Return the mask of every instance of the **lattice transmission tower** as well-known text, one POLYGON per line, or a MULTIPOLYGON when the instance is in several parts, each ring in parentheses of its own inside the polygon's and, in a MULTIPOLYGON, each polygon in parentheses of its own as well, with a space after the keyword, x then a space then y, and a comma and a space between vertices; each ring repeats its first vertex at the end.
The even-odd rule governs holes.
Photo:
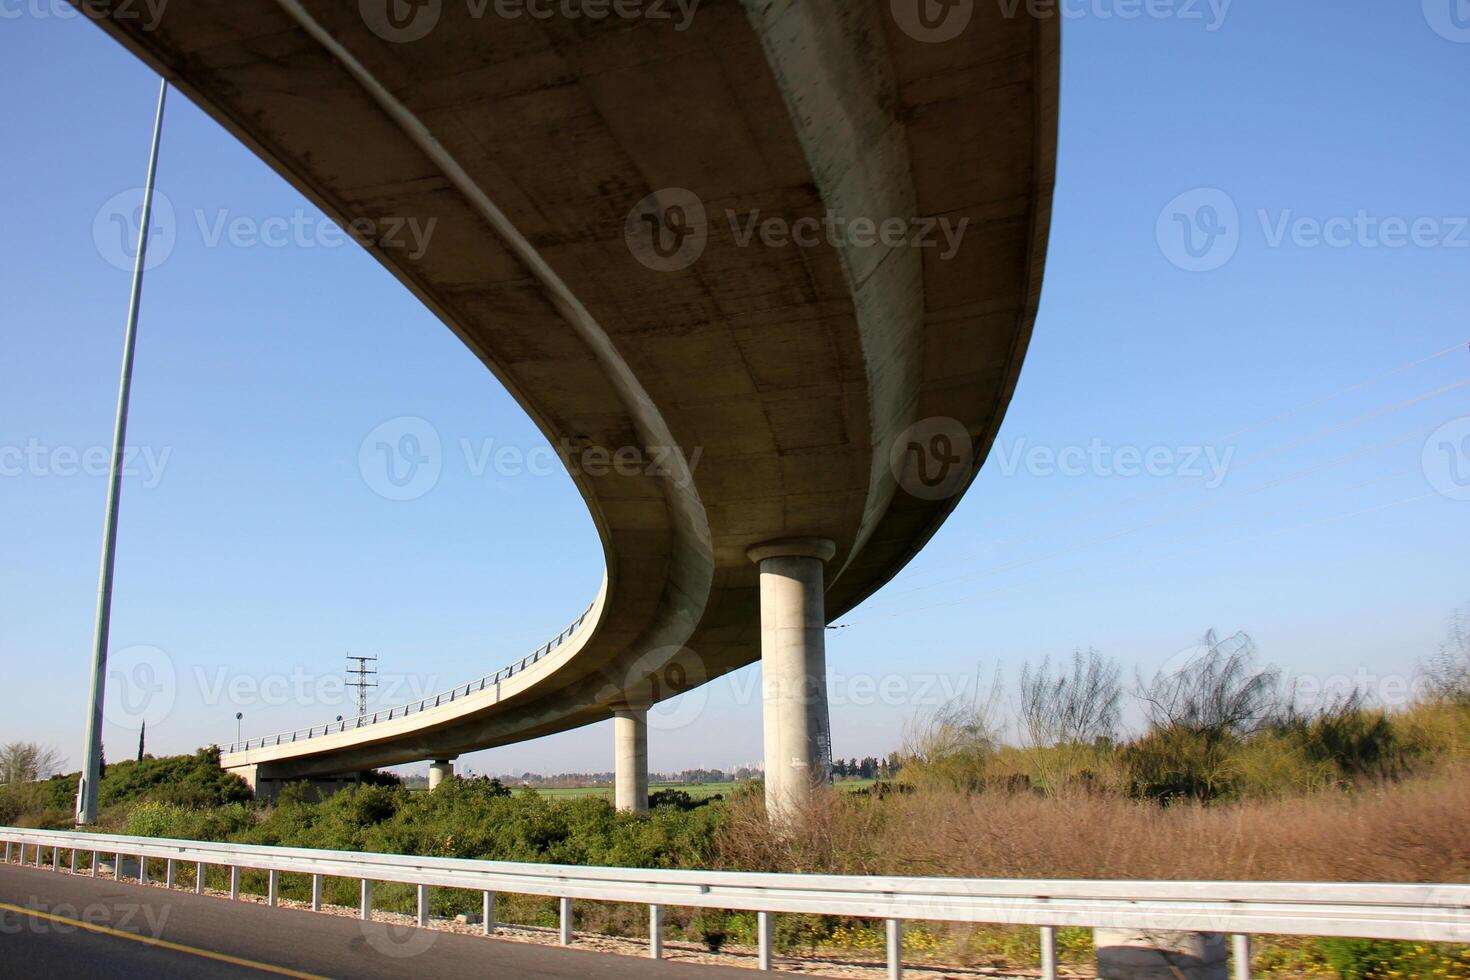
POLYGON ((377 671, 374 666, 378 658, 370 656, 355 656, 348 654, 347 658, 349 662, 347 669, 348 681, 346 687, 357 689, 358 718, 366 717, 367 712, 369 690, 378 686, 376 681, 377 671))

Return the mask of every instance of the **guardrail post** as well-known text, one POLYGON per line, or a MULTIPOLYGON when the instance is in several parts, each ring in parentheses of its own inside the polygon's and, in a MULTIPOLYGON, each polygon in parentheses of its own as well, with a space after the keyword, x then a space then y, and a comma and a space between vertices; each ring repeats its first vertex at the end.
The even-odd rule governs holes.
POLYGON ((362 879, 360 885, 360 919, 367 921, 371 921, 372 907, 372 882, 367 879, 362 879))
POLYGON ((12 842, 7 840, 5 843, 4 862, 8 864, 12 862, 12 842))
POLYGON ((661 905, 654 904, 649 906, 649 933, 650 937, 649 952, 650 957, 654 959, 661 959, 663 950, 663 909, 661 905))
POLYGON ((99 876, 99 872, 100 856, 98 851, 94 850, 91 853, 91 864, 90 869, 91 873, 91 877, 96 878, 99 876))
POLYGON ((1042 926, 1040 930, 1040 954, 1041 976, 1042 980, 1057 980, 1058 974, 1056 928, 1051 926, 1042 926))
POLYGON ((233 901, 239 899, 240 893, 240 888, 241 870, 239 866, 230 866, 230 899, 233 901))
POLYGON ((139 862, 138 880, 139 884, 148 884, 148 860, 146 856, 140 854, 138 858, 139 862))
POLYGON ((571 897, 561 897, 560 902, 560 932, 559 939, 561 945, 566 946, 571 945, 573 940, 573 906, 571 897))
POLYGON ((889 980, 901 980, 903 971, 902 964, 902 951, 903 921, 895 918, 888 918, 885 923, 885 932, 887 956, 887 973, 889 980))
POLYGON ((1249 935, 1243 934, 1233 934, 1232 939, 1233 980, 1251 980, 1251 940, 1249 935))
POLYGON ((430 911, 430 887, 425 884, 418 884, 417 889, 417 923, 420 928, 425 928, 429 925, 430 911))
POLYGON ((166 860, 165 875, 165 887, 170 890, 174 889, 176 873, 176 864, 175 860, 170 858, 166 860))
POLYGON ((52 852, 52 871, 59 871, 60 865, 60 847, 53 847, 52 852))
POLYGON ((483 934, 487 936, 493 935, 496 930, 496 924, 495 893, 490 891, 484 891, 482 902, 482 926, 483 934))
POLYGON ((196 862, 196 879, 195 890, 196 894, 203 894, 205 889, 205 875, 206 865, 202 862, 196 862))
POLYGON ((275 869, 271 869, 268 873, 268 905, 272 907, 277 907, 279 900, 279 871, 275 869))
POLYGON ((70 856, 69 869, 70 873, 74 875, 77 873, 78 859, 78 851, 74 846, 70 851, 70 856))
POLYGON ((773 967, 772 947, 773 943, 773 913, 762 911, 757 914, 758 950, 758 969, 769 972, 773 967))
POLYGON ((114 871, 113 880, 117 882, 122 882, 122 861, 123 855, 119 853, 114 853, 114 871))
POLYGON ((313 911, 321 911, 323 902, 323 886, 324 880, 322 874, 313 874, 312 879, 311 902, 311 907, 313 911))

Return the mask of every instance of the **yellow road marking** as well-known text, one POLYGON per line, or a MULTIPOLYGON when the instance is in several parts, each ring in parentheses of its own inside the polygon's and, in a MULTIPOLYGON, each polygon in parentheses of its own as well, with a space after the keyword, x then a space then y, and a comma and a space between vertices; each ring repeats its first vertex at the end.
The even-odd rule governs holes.
POLYGON ((263 963, 111 928, 7 903, 0 902, 0 909, 35 918, 68 925, 98 934, 137 942, 147 945, 282 976, 296 978, 300 980, 328 980, 321 976, 263 963))

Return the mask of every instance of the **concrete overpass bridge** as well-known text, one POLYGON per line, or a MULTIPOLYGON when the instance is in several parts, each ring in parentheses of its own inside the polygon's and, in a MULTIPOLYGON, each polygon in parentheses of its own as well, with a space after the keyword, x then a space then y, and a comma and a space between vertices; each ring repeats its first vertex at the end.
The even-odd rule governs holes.
MULTIPOLYGON (((222 761, 266 790, 272 782, 433 759, 542 736, 616 716, 619 805, 643 805, 647 705, 761 659, 767 787, 772 809, 795 806, 826 776, 829 757, 823 628, 893 577, 946 519, 989 450, 1017 380, 1039 298, 1056 156, 1058 19, 1004 15, 1003 5, 922 0, 706 0, 686 19, 669 3, 418 0, 195 0, 167 5, 155 24, 123 0, 73 1, 347 229, 468 346, 567 457, 605 549, 606 579, 589 609, 545 649, 422 705, 230 747, 222 761), (410 217, 435 230, 422 252, 383 232, 410 217), (589 455, 630 465, 578 466, 589 455), (960 229, 949 248, 934 228, 960 229)), ((587 599, 568 596, 569 617, 587 599)))

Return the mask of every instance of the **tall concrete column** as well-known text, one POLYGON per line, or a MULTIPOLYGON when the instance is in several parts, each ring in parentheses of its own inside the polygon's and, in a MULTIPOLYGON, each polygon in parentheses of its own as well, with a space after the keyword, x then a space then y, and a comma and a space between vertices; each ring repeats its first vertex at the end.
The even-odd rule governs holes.
POLYGON ((429 766, 428 785, 430 791, 435 790, 445 780, 454 776, 453 760, 436 760, 429 766))
POLYGON ((835 553, 835 545, 826 539, 806 538, 771 542, 751 548, 747 554, 760 568, 761 637, 766 810, 773 820, 785 819, 802 810, 816 789, 831 784, 830 720, 826 688, 825 645, 824 565, 835 553))
POLYGON ((1097 974, 1100 980, 1228 980, 1227 945, 1223 934, 1158 930, 1111 929, 1099 928, 1094 930, 1097 961, 1097 974))
POLYGON ((614 711, 615 773, 615 805, 618 810, 641 812, 648 810, 647 712, 646 708, 623 706, 614 711))

